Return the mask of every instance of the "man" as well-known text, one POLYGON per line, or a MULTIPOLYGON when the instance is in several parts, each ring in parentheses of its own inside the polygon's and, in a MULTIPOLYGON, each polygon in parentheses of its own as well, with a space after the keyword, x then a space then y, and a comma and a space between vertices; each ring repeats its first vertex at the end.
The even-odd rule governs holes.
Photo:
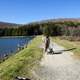
POLYGON ((49 47, 50 43, 50 39, 48 35, 45 37, 45 53, 49 47))

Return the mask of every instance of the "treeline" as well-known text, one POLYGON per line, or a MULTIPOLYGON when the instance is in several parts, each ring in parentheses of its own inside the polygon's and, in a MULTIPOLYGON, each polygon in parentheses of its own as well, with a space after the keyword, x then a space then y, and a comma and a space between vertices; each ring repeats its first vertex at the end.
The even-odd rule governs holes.
POLYGON ((21 26, 16 28, 0 28, 0 36, 26 36, 37 35, 42 34, 42 31, 41 31, 39 26, 35 25, 35 26, 30 25, 30 26, 23 25, 25 26, 21 26))
POLYGON ((66 21, 68 22, 65 21, 63 22, 58 22, 47 24, 44 29, 43 33, 48 35, 55 36, 64 36, 62 35, 67 36, 73 36, 80 37, 80 23, 78 22, 66 21))
POLYGON ((10 28, 0 28, 0 36, 24 36, 37 35, 41 35, 41 34, 53 36, 60 36, 64 35, 69 36, 80 36, 80 23, 78 22, 67 21, 63 21, 61 22, 52 22, 38 23, 33 23, 25 25, 20 26, 15 28, 14 27, 10 28))

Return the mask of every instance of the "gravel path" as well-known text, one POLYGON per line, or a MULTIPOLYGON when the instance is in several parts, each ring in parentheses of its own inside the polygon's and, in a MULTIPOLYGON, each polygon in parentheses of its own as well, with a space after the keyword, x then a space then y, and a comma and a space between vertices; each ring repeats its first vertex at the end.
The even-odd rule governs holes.
MULTIPOLYGON (((66 52, 64 52, 60 54, 56 54, 50 55, 45 53, 43 58, 40 64, 40 66, 36 72, 36 75, 40 77, 40 79, 38 80, 80 80, 80 60, 72 58, 71 54, 72 56, 73 54, 73 53, 68 51, 66 52)), ((64 48, 60 46, 55 43, 51 44, 51 45, 53 48, 55 52, 62 50, 64 50, 64 48)))

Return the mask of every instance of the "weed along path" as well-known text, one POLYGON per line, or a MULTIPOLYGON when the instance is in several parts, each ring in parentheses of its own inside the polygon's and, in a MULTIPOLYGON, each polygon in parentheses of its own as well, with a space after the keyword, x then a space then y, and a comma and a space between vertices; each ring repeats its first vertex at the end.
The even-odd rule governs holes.
MULTIPOLYGON (((75 59, 72 57, 73 53, 68 51, 65 51, 59 54, 52 54, 54 55, 50 54, 47 54, 45 53, 43 58, 40 63, 40 67, 36 71, 37 77, 38 75, 40 79, 38 80, 80 80, 80 60, 79 59, 75 59)), ((55 52, 60 52, 58 51, 64 50, 64 48, 55 43, 51 43, 50 47, 51 46, 52 46, 55 52)))

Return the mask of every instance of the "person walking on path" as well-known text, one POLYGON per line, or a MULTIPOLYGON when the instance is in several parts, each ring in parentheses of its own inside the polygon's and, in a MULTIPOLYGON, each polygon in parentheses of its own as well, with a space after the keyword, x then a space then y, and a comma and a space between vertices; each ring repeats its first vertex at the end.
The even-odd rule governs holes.
POLYGON ((48 35, 45 37, 45 49, 44 47, 45 51, 46 52, 49 47, 50 43, 50 39, 48 35))

